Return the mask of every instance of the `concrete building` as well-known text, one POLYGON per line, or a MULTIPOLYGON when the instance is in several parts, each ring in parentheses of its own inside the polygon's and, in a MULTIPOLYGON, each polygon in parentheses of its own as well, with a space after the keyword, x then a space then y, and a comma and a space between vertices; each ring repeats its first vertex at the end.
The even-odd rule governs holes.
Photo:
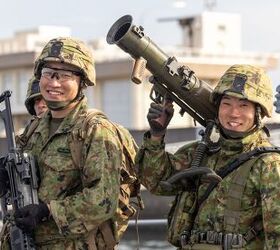
MULTIPOLYGON (((27 86, 28 82, 32 75, 34 62, 38 54, 42 49, 46 42, 51 39, 58 36, 70 36, 71 34, 70 28, 66 27, 48 26, 41 26, 35 29, 17 32, 15 33, 14 37, 0 40, 0 89, 1 93, 5 90, 9 89, 13 92, 11 100, 12 111, 14 116, 14 122, 15 130, 18 130, 24 126, 30 117, 28 115, 24 103, 26 96, 27 86)), ((3 124, 0 122, 0 131, 3 132, 3 124)))
MULTIPOLYGON (((230 14, 210 12, 204 12, 197 16, 177 19, 183 30, 183 40, 181 45, 160 48, 168 55, 176 57, 179 62, 190 67, 199 78, 213 85, 226 69, 231 65, 237 63, 246 63, 258 65, 270 70, 276 68, 278 61, 278 54, 243 52, 241 46, 241 22, 239 14, 230 14)), ((150 104, 149 93, 152 85, 147 81, 150 74, 147 70, 144 84, 138 85, 131 83, 130 78, 133 62, 131 57, 116 46, 106 44, 104 40, 87 41, 92 46, 96 62, 97 84, 94 88, 88 88, 87 93, 90 105, 102 110, 113 120, 123 125, 132 131, 137 141, 140 142, 143 131, 147 129, 146 113, 150 104)), ((36 29, 18 32, 12 38, 0 40, 0 92, 9 89, 13 91, 11 100, 15 129, 23 128, 29 118, 24 105, 27 83, 32 74, 33 64, 44 44, 53 37, 70 35, 70 29, 66 27, 41 26, 36 29)), ((186 114, 182 119, 177 112, 170 126, 169 141, 174 142, 181 140, 195 139, 196 135, 193 119, 186 114)), ((152 40, 152 34, 147 34, 152 40)), ((3 130, 3 123, 1 128, 3 130)))

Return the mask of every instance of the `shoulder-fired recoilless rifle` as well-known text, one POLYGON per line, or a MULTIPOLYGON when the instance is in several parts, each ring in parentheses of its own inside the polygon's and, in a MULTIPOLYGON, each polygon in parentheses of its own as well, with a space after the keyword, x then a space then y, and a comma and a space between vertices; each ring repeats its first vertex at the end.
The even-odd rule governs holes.
POLYGON ((4 103, 4 109, 1 109, 0 114, 1 118, 4 122, 6 135, 7 139, 8 151, 7 155, 2 155, 1 166, 5 168, 8 174, 9 180, 9 190, 1 199, 1 210, 2 208, 4 226, 10 224, 9 231, 10 229, 10 245, 12 250, 35 250, 33 235, 29 232, 27 233, 16 226, 13 220, 13 215, 16 210, 24 206, 31 204, 38 204, 38 196, 37 192, 38 186, 38 179, 36 173, 36 167, 34 158, 30 155, 24 153, 16 147, 14 128, 12 118, 10 103, 11 91, 4 91, 0 97, 0 103, 4 103))
POLYGON ((150 96, 153 101, 164 104, 166 96, 180 106, 182 115, 186 112, 202 125, 206 128, 196 152, 193 167, 179 172, 166 181, 161 183, 168 189, 173 188, 172 185, 179 181, 181 181, 185 178, 191 178, 195 176, 202 176, 210 181, 217 182, 221 179, 215 172, 207 167, 200 167, 201 163, 206 151, 216 151, 218 146, 217 142, 219 136, 214 122, 216 115, 216 108, 210 101, 210 96, 212 92, 212 88, 205 82, 199 79, 191 69, 185 65, 179 64, 175 57, 166 55, 150 38, 144 34, 144 27, 137 26, 132 23, 132 16, 126 15, 116 21, 111 27, 107 35, 107 42, 110 44, 115 44, 123 50, 132 56, 135 60, 131 78, 133 82, 140 84, 143 79, 145 69, 148 69, 152 75, 150 81, 153 85, 150 96))
POLYGON ((207 83, 197 78, 197 77, 193 71, 185 65, 179 64, 175 57, 170 57, 163 52, 149 37, 144 34, 144 27, 133 25, 131 15, 125 15, 115 22, 110 29, 107 35, 107 42, 110 44, 115 44, 134 58, 135 62, 131 78, 133 82, 138 84, 141 83, 144 76, 144 71, 146 68, 151 72, 153 76, 150 80, 153 84, 151 95, 152 100, 156 102, 160 102, 166 94, 176 103, 181 107, 181 114, 186 112, 202 125, 206 127, 206 120, 215 120, 216 109, 209 99, 212 89, 207 83))

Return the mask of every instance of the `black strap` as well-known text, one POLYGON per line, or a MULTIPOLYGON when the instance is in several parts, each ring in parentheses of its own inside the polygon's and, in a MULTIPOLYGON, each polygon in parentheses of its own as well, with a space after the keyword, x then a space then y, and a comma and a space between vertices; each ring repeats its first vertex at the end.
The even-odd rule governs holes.
POLYGON ((261 231, 263 231, 263 223, 261 218, 260 218, 253 222, 253 223, 251 227, 243 236, 243 237, 247 243, 251 241, 253 239, 258 236, 261 231))
MULTIPOLYGON (((221 168, 216 172, 222 179, 224 178, 232 172, 237 169, 245 162, 253 158, 262 154, 269 153, 273 152, 280 153, 280 147, 256 147, 254 150, 244 153, 241 154, 236 158, 228 165, 225 166, 221 168)), ((209 196, 218 183, 213 182, 209 184, 207 189, 203 195, 198 201, 197 206, 197 212, 201 205, 209 196)))
MULTIPOLYGON (((241 154, 236 158, 229 164, 221 168, 216 172, 222 179, 224 178, 232 172, 237 169, 245 162, 255 157, 265 153, 269 153, 273 152, 280 153, 280 147, 256 147, 254 150, 244 153, 241 154)), ((193 213, 193 221, 194 221, 201 205, 209 196, 213 190, 218 184, 219 183, 213 182, 209 184, 207 189, 203 195, 200 199, 198 199, 195 210, 193 213)), ((250 229, 245 235, 245 239, 247 242, 249 241, 257 235, 262 229, 262 223, 258 222, 250 228, 250 229)), ((185 241, 187 242, 189 239, 188 233, 188 229, 182 232, 181 237, 187 236, 188 240, 185 241)))

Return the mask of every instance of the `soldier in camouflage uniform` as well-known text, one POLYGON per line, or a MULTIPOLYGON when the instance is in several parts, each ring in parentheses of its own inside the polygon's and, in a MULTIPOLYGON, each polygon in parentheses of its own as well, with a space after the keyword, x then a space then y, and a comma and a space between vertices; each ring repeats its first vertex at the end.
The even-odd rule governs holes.
POLYGON ((29 80, 26 98, 25 103, 25 105, 30 115, 40 116, 47 110, 47 106, 40 92, 39 80, 34 77, 33 77, 29 80))
MULTIPOLYGON (((78 131, 84 134, 85 139, 82 150, 83 164, 79 164, 79 168, 74 164, 69 146, 69 141, 74 134, 73 132, 83 121, 88 108, 86 98, 82 92, 86 87, 95 85, 95 73, 94 62, 91 52, 83 42, 70 38, 58 38, 49 41, 42 51, 35 63, 35 75, 40 81, 40 90, 49 110, 39 119, 39 123, 32 135, 23 146, 25 151, 35 156, 37 160, 40 174, 40 185, 38 192, 40 203, 36 205, 28 205, 15 212, 15 221, 17 226, 28 232, 34 230, 36 249, 50 249, 54 250, 69 249, 113 249, 112 243, 109 247, 106 240, 115 230, 114 216, 118 207, 118 202, 120 179, 120 169, 122 158, 122 147, 115 129, 109 121, 100 117, 92 125, 88 131, 78 131)), ((4 242, 2 248, 8 247, 4 242)))
MULTIPOLYGON (((279 201, 280 195, 279 189, 280 177, 280 155, 276 152, 266 152, 241 164, 239 168, 235 170, 223 179, 198 208, 197 203, 202 197, 209 184, 202 181, 198 182, 187 180, 188 188, 182 189, 179 185, 171 191, 164 188, 161 184, 176 172, 189 168, 194 158, 194 152, 199 142, 192 142, 182 147, 174 155, 165 151, 164 135, 168 124, 173 114, 172 104, 163 105, 152 103, 147 116, 150 126, 150 131, 144 134, 144 142, 137 155, 137 162, 140 168, 140 178, 143 185, 153 193, 160 195, 177 195, 168 217, 168 240, 180 249, 280 249, 280 205, 279 201), (153 121, 158 118, 163 118, 163 127, 157 127, 153 121), (181 245, 182 235, 187 243, 181 245)), ((217 171, 237 159, 240 154, 251 151, 257 147, 271 146, 268 140, 268 132, 262 121, 265 116, 271 117, 272 111, 272 85, 266 73, 260 68, 249 65, 234 65, 225 72, 211 95, 211 100, 217 107, 217 125, 220 131, 219 150, 213 153, 208 152, 204 157, 202 165, 217 171)))

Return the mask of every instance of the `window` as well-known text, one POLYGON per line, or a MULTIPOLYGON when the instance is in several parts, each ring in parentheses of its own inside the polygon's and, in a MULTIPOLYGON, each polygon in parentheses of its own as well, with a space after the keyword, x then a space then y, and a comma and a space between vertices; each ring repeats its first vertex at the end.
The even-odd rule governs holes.
POLYGON ((30 74, 24 71, 20 71, 17 78, 16 85, 16 90, 17 104, 19 105, 23 105, 25 101, 28 85, 29 80, 30 76, 30 74))
POLYGON ((130 127, 131 123, 130 117, 131 109, 131 99, 130 101, 131 95, 131 84, 127 81, 123 80, 117 80, 113 81, 106 81, 102 86, 102 109, 108 117, 114 121, 119 123, 126 127, 130 127))
POLYGON ((4 73, 2 77, 2 81, 1 92, 8 90, 14 91, 12 90, 14 90, 13 81, 12 75, 9 73, 4 73))

